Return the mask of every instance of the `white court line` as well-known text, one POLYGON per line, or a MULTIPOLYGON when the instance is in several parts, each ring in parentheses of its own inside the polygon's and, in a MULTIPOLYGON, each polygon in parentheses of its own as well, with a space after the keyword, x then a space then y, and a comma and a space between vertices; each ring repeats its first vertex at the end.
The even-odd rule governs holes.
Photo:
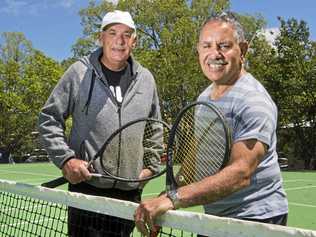
MULTIPOLYGON (((284 190, 286 191, 288 191, 297 190, 311 188, 316 188, 316 186, 303 186, 302 187, 288 188, 284 190)), ((160 194, 158 193, 147 193, 143 195, 144 197, 149 196, 154 196, 160 194)))
MULTIPOLYGON (((297 187, 285 189, 285 191, 292 191, 299 190, 303 189, 316 188, 316 186, 303 186, 301 187, 297 187)), ((289 205, 299 206, 306 207, 316 208, 316 206, 314 205, 299 203, 293 202, 289 202, 289 205)), ((305 180, 299 180, 302 181, 307 181, 305 180)), ((293 180, 293 182, 297 182, 295 181, 293 180)), ((309 181, 311 181, 310 179, 309 181)))
POLYGON ((307 207, 316 208, 316 206, 314 205, 306 204, 291 202, 289 202, 290 205, 299 206, 307 207))
POLYGON ((307 179, 309 180, 303 179, 298 179, 294 180, 283 180, 284 183, 297 182, 315 182, 315 180, 313 180, 307 179))
MULTIPOLYGON (((284 190, 286 191, 290 191, 304 189, 312 188, 316 188, 316 186, 303 186, 301 187, 288 188, 284 190)), ((160 193, 147 193, 143 195, 144 197, 149 196, 155 196, 159 194, 160 193)))
POLYGON ((10 174, 19 174, 24 175, 22 174, 29 175, 39 176, 52 177, 56 177, 56 175, 50 175, 46 173, 45 174, 43 173, 33 172, 35 173, 27 172, 23 172, 13 171, 9 171, 5 170, 7 171, 1 171, 1 175, 10 174))
POLYGON ((27 179, 18 179, 13 181, 17 182, 21 182, 29 184, 38 185, 39 182, 43 182, 45 181, 46 183, 47 179, 45 179, 45 177, 43 178, 27 179))
POLYGON ((304 189, 312 188, 316 188, 316 186, 303 186, 301 187, 288 188, 284 190, 286 191, 290 191, 304 189))
MULTIPOLYGON (((293 202, 289 202, 289 205, 298 206, 307 207, 316 208, 316 205, 305 204, 293 202)), ((157 197, 158 193, 151 193, 143 195, 143 197, 156 195, 157 197)))

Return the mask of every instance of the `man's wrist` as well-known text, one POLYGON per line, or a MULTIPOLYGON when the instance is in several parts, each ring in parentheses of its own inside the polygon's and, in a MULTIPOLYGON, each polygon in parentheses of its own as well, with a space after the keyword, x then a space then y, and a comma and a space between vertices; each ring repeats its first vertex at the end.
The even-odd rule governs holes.
POLYGON ((73 156, 70 156, 66 158, 62 161, 60 165, 60 169, 63 169, 66 163, 72 159, 75 159, 76 157, 72 155, 73 156))
POLYGON ((167 191, 167 196, 171 201, 173 203, 174 209, 178 209, 180 206, 180 201, 179 196, 177 190, 170 190, 172 191, 167 191))

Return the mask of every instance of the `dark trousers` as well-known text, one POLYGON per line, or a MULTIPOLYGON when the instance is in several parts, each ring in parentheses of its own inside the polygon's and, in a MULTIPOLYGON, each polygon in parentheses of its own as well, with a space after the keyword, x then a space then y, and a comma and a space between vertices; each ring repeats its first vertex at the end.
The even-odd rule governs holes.
MULTIPOLYGON (((245 220, 249 221, 265 223, 272 224, 280 225, 285 226, 287 225, 287 222, 288 214, 283 214, 285 215, 281 215, 270 218, 264 219, 248 219, 246 218, 241 220, 245 220)), ((196 237, 206 237, 208 236, 199 235, 196 237)))
POLYGON ((273 224, 285 226, 287 225, 288 214, 284 214, 282 215, 277 216, 270 218, 261 220, 259 219, 241 219, 244 220, 258 222, 270 224, 273 224))
MULTIPOLYGON (((92 212, 71 207, 68 207, 68 233, 70 237, 99 237, 103 236, 112 237, 125 237, 130 236, 130 234, 133 230, 135 225, 133 221, 128 220, 116 217, 92 212)), ((141 199, 141 190, 137 190, 125 191, 117 189, 103 189, 97 188, 85 183, 81 183, 75 185, 69 184, 69 191, 87 194, 91 195, 107 197, 130 201, 139 203, 141 199)))

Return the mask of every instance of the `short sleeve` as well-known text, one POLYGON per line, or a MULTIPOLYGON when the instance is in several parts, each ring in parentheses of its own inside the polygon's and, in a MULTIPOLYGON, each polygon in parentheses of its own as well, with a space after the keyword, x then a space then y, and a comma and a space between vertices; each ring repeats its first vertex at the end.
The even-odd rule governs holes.
POLYGON ((272 137, 274 133, 276 128, 277 118, 277 111, 275 106, 273 102, 268 98, 259 93, 255 92, 249 92, 245 97, 236 107, 236 116, 234 125, 235 129, 233 136, 234 141, 238 141, 252 139, 256 139, 264 143, 270 147, 271 145, 272 137))

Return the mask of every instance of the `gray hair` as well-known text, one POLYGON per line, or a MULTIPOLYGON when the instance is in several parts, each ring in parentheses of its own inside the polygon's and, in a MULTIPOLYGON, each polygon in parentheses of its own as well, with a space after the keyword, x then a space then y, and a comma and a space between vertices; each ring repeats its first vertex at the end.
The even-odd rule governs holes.
POLYGON ((214 21, 222 22, 231 24, 234 28, 235 30, 234 34, 236 39, 238 43, 245 42, 246 42, 245 33, 243 28, 241 24, 236 17, 232 12, 223 12, 221 14, 209 17, 202 25, 200 29, 200 34, 202 30, 207 23, 214 21))

